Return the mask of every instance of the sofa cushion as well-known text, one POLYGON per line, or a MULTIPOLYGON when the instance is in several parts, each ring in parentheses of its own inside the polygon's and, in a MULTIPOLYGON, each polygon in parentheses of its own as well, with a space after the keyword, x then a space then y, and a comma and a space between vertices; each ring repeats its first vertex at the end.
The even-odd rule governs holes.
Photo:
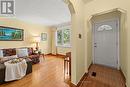
POLYGON ((9 60, 13 59, 18 58, 17 55, 13 55, 11 56, 1 57, 0 59, 0 63, 3 63, 9 60))
POLYGON ((2 58, 9 59, 7 60, 18 58, 18 56, 17 55, 13 55, 11 56, 7 56, 2 58))
POLYGON ((28 55, 28 49, 26 48, 19 48, 21 49, 16 49, 16 53, 18 57, 27 57, 28 55))
POLYGON ((3 56, 6 57, 4 56, 9 56, 16 55, 16 49, 14 48, 11 48, 7 49, 2 49, 3 51, 3 56))
MULTIPOLYGON (((5 81, 5 73, 6 69, 5 71, 6 67, 5 65, 0 63, 0 85, 4 83, 5 83, 4 79, 5 81)), ((32 61, 28 58, 26 58, 27 65, 28 65, 26 73, 26 75, 32 72, 32 61)), ((0 86, 0 87, 1 87, 2 86, 0 86)))
POLYGON ((10 59, 4 58, 0 58, 0 63, 2 64, 10 59))

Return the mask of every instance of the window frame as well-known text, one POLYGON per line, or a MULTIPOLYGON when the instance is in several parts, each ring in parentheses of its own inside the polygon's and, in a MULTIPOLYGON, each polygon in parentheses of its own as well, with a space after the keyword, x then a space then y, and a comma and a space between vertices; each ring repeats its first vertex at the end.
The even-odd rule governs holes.
POLYGON ((63 27, 58 27, 56 31, 56 36, 55 34, 56 41, 56 47, 65 47, 70 48, 71 46, 71 26, 61 26, 63 27), (64 44, 64 32, 63 31, 67 29, 70 29, 70 40, 69 44, 64 44), (57 35, 57 31, 58 31, 61 30, 62 32, 62 45, 59 45, 57 42, 58 41, 57 38, 58 40, 57 35))

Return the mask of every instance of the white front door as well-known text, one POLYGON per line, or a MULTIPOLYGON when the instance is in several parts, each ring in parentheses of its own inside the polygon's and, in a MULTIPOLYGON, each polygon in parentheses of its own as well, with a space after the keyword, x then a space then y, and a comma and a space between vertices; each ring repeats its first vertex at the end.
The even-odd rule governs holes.
POLYGON ((93 50, 94 64, 99 64, 115 68, 118 68, 118 64, 119 60, 118 61, 119 57, 118 55, 119 49, 119 35, 118 35, 119 33, 118 20, 114 20, 115 19, 111 20, 107 20, 104 22, 98 22, 93 24, 93 40, 94 38, 93 42, 94 40, 93 45, 93 50))

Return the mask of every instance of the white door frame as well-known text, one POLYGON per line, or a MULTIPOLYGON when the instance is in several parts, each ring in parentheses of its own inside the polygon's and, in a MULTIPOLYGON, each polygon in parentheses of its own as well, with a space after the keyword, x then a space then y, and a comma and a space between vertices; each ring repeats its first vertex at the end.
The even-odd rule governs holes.
MULTIPOLYGON (((120 20, 118 16, 117 18, 115 18, 103 20, 100 22, 103 22, 111 20, 116 20, 118 24, 117 29, 118 29, 117 36, 118 37, 117 40, 118 40, 117 45, 118 45, 117 48, 118 52, 117 53, 118 58, 117 59, 117 68, 119 71, 120 67, 120 20)), ((95 27, 94 29, 94 23, 101 23, 99 22, 92 22, 92 55, 93 61, 92 61, 94 65, 95 63, 94 50, 94 38, 95 40, 94 35, 94 31, 95 27)))

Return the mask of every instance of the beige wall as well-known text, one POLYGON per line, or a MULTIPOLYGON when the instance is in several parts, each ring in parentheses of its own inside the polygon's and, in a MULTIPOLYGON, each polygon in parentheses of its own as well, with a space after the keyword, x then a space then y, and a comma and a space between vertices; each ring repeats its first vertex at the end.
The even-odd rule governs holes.
POLYGON ((57 27, 56 29, 56 27, 52 27, 51 29, 52 35, 52 54, 56 55, 57 54, 56 51, 56 40, 55 35, 57 27))
POLYGON ((71 34, 72 32, 72 39, 71 37, 72 41, 72 68, 71 66, 72 70, 72 74, 71 79, 72 83, 77 84, 85 72, 85 49, 84 45, 85 47, 85 43, 84 40, 85 42, 84 33, 84 13, 83 15, 84 11, 83 13, 84 6, 83 8, 84 4, 82 1, 83 0, 71 0, 71 1, 73 5, 75 10, 75 15, 74 13, 70 14, 72 15, 72 29, 71 34), (81 33, 82 37, 81 39, 79 38, 78 38, 79 33, 80 35, 81 33))
POLYGON ((34 48, 34 43, 32 42, 33 40, 33 36, 40 36, 42 32, 46 32, 48 34, 48 38, 47 41, 44 41, 40 42, 40 49, 42 49, 42 52, 47 53, 45 54, 51 53, 51 32, 49 28, 42 25, 28 23, 21 21, 17 20, 14 18, 0 18, 0 26, 4 26, 16 28, 24 29, 24 41, 0 41, 0 48, 9 48, 16 47, 14 48, 19 47, 28 47, 33 46, 34 48))

